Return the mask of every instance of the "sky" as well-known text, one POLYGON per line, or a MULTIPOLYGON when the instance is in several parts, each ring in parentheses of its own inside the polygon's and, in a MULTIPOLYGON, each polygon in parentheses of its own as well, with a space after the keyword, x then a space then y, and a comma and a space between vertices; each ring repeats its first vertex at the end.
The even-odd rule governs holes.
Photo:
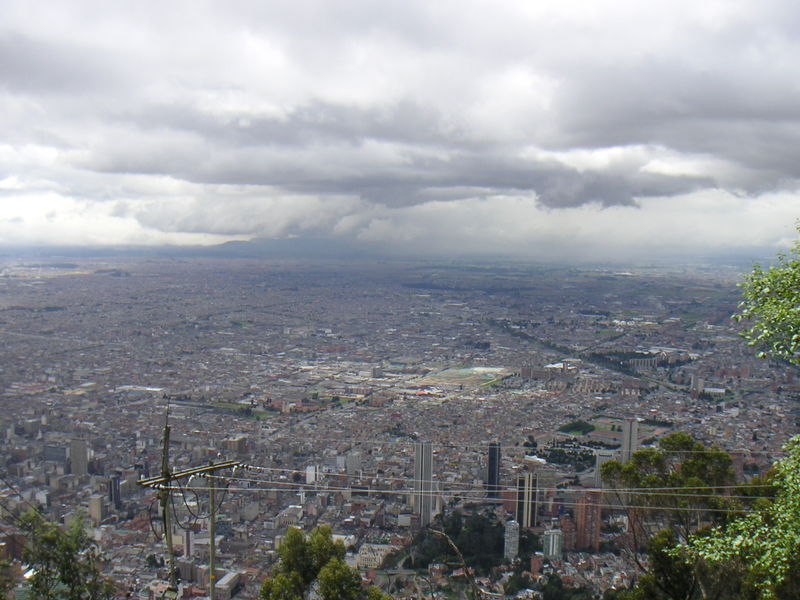
POLYGON ((800 6, 792 0, 617 1, 319 0, 125 2, 110 0, 42 3, 0 0, 0 245, 206 245, 257 239, 329 239, 370 249, 442 256, 501 255, 533 259, 658 257, 761 253, 792 246, 800 211, 800 6))

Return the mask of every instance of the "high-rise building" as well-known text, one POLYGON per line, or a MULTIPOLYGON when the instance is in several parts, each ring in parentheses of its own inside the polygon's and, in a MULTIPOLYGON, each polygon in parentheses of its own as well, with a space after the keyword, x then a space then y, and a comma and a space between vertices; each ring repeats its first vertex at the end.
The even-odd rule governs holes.
POLYGON ((558 527, 562 532, 562 549, 566 552, 574 551, 576 549, 577 529, 575 521, 569 513, 562 513, 558 519, 558 527))
POLYGON ((63 464, 67 463, 67 450, 66 446, 51 444, 45 444, 43 451, 43 460, 57 462, 63 464))
POLYGON ((520 530, 519 523, 513 519, 505 523, 504 538, 504 557, 510 560, 517 558, 519 551, 519 534, 520 530))
POLYGON ((630 460, 632 453, 636 451, 638 447, 638 421, 635 419, 626 419, 623 424, 622 447, 621 462, 626 462, 630 460))
POLYGON ((530 496, 532 473, 525 473, 517 478, 516 483, 516 497, 514 505, 514 512, 515 520, 524 528, 531 527, 532 501, 530 496))
POLYGON ((489 445, 489 451, 486 482, 487 484, 487 497, 495 499, 499 497, 500 469, 501 455, 499 442, 494 442, 489 445))
POLYGON ((551 529, 544 531, 542 538, 544 558, 556 558, 560 559, 562 554, 562 542, 563 544, 562 532, 558 529, 551 529))
POLYGON ((70 446, 70 465, 71 473, 79 476, 88 474, 88 448, 86 440, 80 439, 72 439, 70 446))
POLYGON ((110 478, 108 482, 108 495, 109 503, 116 509, 122 508, 121 487, 121 482, 122 476, 121 472, 117 471, 110 478))
POLYGON ((305 476, 306 484, 312 484, 316 483, 317 479, 317 465, 307 465, 305 471, 305 476))
POLYGON ((530 566, 529 570, 534 578, 538 578, 541 573, 543 567, 544 561, 544 557, 543 553, 539 552, 535 552, 530 561, 530 566))
POLYGON ((351 452, 346 455, 345 462, 345 467, 347 475, 358 475, 362 468, 362 458, 361 453, 356 451, 357 452, 351 452))
POLYGON ((194 532, 190 529, 186 529, 183 533, 183 542, 184 550, 183 555, 186 557, 191 557, 194 550, 194 532))
POLYGON ((577 539, 576 541, 578 550, 599 552, 600 542, 602 508, 601 504, 602 496, 601 492, 590 491, 578 500, 575 510, 575 516, 577 531, 577 539))
POLYGON ((432 450, 431 443, 426 441, 422 441, 415 444, 414 483, 414 511, 419 514, 421 527, 425 527, 430 523, 432 516, 433 503, 432 482, 432 450))
POLYGON ((538 512, 541 499, 539 485, 539 474, 529 472, 517 478, 517 499, 516 504, 515 517, 520 526, 524 528, 532 527, 537 525, 539 517, 538 512))
POLYGON ((89 515, 95 524, 99 524, 106 516, 106 508, 104 499, 102 495, 93 495, 89 497, 89 503, 88 507, 89 511, 89 515))
POLYGON ((599 449, 595 451, 595 487, 602 487, 603 484, 601 476, 601 468, 603 464, 615 458, 615 451, 609 450, 601 450, 599 449))

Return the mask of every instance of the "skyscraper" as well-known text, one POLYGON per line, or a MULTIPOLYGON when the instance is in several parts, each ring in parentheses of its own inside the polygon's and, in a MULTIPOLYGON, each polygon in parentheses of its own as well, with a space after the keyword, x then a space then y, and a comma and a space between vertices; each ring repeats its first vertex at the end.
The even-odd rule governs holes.
POLYGON ((75 475, 88 475, 88 449, 86 440, 78 439, 72 439, 70 446, 70 465, 71 473, 75 475))
POLYGON ((432 515, 433 498, 432 489, 432 448, 430 442, 416 442, 415 447, 414 480, 414 510, 419 514, 421 526, 425 527, 430 523, 432 515))
POLYGON ((562 532, 558 529, 550 529, 545 531, 544 532, 542 537, 543 549, 543 553, 546 558, 561 558, 562 553, 563 537, 562 532))
POLYGON ((530 482, 532 477, 532 473, 525 473, 517 478, 516 485, 515 519, 519 523, 521 527, 526 528, 531 526, 531 515, 532 511, 530 494, 531 486, 530 482))
POLYGON ((630 460, 632 453, 636 451, 638 447, 638 421, 635 419, 626 419, 623 424, 622 447, 621 462, 626 462, 630 460))
POLYGON ((106 514, 104 499, 102 495, 93 495, 89 497, 88 509, 90 517, 95 524, 98 524, 105 518, 106 514))
POLYGON ((487 497, 495 499, 499 497, 500 469, 501 456, 500 451, 500 444, 497 442, 492 442, 489 446, 489 451, 487 471, 487 497))
POLYGON ((599 552, 601 528, 601 504, 602 496, 601 492, 591 491, 578 500, 575 511, 575 516, 577 531, 577 549, 579 550, 599 552))
POLYGON ((528 472, 517 478, 517 497, 515 517, 521 527, 526 528, 531 527, 536 525, 538 521, 538 511, 540 499, 539 482, 539 478, 538 474, 528 472))
POLYGON ((601 487, 603 484, 601 474, 601 468, 604 463, 614 459, 615 457, 615 452, 610 450, 603 450, 599 449, 595 451, 595 474, 594 483, 596 487, 601 487))
POLYGON ((122 472, 116 471, 110 478, 108 482, 108 498, 111 505, 116 509, 122 508, 121 487, 122 472))
POLYGON ((504 557, 510 560, 517 558, 519 551, 519 533, 520 529, 518 521, 510 520, 505 523, 504 538, 504 557))

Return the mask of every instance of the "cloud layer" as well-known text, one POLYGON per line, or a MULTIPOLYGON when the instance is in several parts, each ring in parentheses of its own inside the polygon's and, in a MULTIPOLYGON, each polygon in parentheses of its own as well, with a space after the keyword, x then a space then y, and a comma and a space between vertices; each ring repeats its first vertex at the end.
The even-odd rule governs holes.
POLYGON ((614 2, 344 2, 118 3, 78 1, 42 8, 9 0, 0 5, 0 139, 0 238, 6 243, 66 244, 213 243, 235 239, 296 236, 346 238, 439 253, 505 253, 523 256, 609 256, 758 248, 787 244, 800 211, 800 37, 800 9, 792 2, 614 2))

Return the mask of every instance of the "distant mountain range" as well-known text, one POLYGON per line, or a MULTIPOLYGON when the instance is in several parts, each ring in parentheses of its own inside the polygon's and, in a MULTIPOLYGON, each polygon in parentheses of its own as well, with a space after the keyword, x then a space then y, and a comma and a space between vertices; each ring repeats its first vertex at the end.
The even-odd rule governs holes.
MULTIPOLYGON (((414 247, 387 246, 379 243, 344 239, 296 237, 280 239, 257 239, 249 241, 235 241, 209 246, 0 246, 0 257, 11 258, 81 258, 100 257, 227 258, 259 258, 289 260, 318 259, 347 260, 466 260, 484 263, 520 262, 594 265, 597 260, 565 257, 558 261, 515 255, 486 255, 465 251, 459 255, 427 255, 414 247)), ((650 256, 645 253, 637 260, 625 259, 599 261, 604 265, 648 264, 657 265, 697 265, 702 264, 736 266, 749 271, 754 262, 769 264, 775 260, 775 248, 761 248, 713 254, 697 255, 650 256)))

